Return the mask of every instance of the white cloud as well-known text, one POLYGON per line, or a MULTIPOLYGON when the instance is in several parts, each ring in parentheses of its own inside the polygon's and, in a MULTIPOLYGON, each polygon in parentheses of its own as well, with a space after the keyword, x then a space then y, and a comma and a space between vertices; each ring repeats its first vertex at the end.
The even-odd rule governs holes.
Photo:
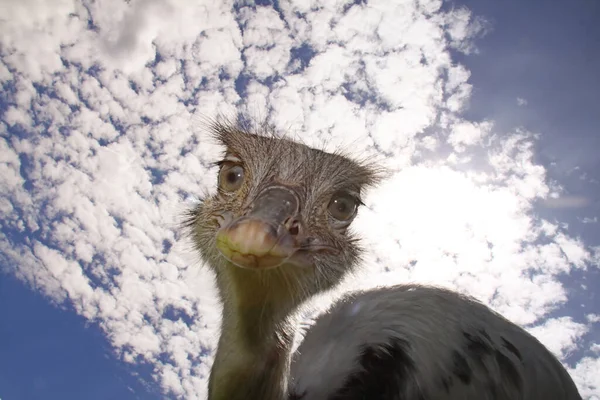
POLYGON ((591 323, 596 323, 600 322, 600 315, 596 314, 591 314, 587 315, 587 320, 591 323))
MULTIPOLYGON (((469 68, 452 60, 450 49, 475 52, 474 40, 489 28, 464 8, 443 12, 440 1, 374 1, 350 7, 344 15, 345 2, 286 2, 278 12, 268 7, 232 7, 232 2, 177 3, 169 0, 101 1, 84 6, 76 2, 27 0, 0 3, 0 81, 11 87, 0 127, 0 255, 3 268, 56 302, 71 301, 76 312, 99 324, 125 361, 152 364, 162 389, 179 398, 204 398, 219 318, 212 279, 177 232, 176 223, 187 198, 199 196, 214 187, 217 146, 197 129, 202 119, 239 108, 275 124, 280 129, 312 145, 347 149, 350 153, 382 159, 392 172, 388 181, 371 193, 356 225, 370 245, 365 280, 349 282, 347 287, 413 281, 434 283, 470 293, 529 329, 562 357, 580 347, 594 315, 582 322, 564 315, 569 294, 558 276, 599 264, 599 253, 556 223, 539 218, 533 205, 541 199, 547 207, 581 207, 581 198, 552 198, 544 167, 534 162, 535 136, 526 131, 496 132, 492 121, 468 121, 457 114, 467 107, 471 91, 469 68), (304 66, 291 50, 305 45, 315 56, 304 66), (236 90, 244 82, 246 98, 236 90), (547 319, 550 311, 563 316, 547 319)), ((592 352, 573 366, 572 373, 586 396, 600 396, 597 353, 592 352)))
POLYGON ((448 137, 448 141, 458 153, 462 152, 469 146, 480 144, 483 139, 490 133, 493 127, 492 123, 487 121, 479 123, 478 122, 460 121, 452 125, 450 134, 448 137))
POLYGON ((527 106, 528 103, 526 99, 519 97, 517 97, 517 105, 522 106, 527 106))
POLYGON ((600 371, 600 358, 585 357, 572 369, 570 371, 579 390, 581 395, 589 400, 599 400, 600 398, 599 392, 600 388, 600 383, 598 379, 598 371, 600 371))
POLYGON ((490 28, 490 23, 481 17, 475 16, 465 7, 461 7, 453 10, 448 13, 444 21, 447 28, 447 34, 450 39, 449 45, 467 54, 477 52, 477 48, 472 40, 478 37, 487 34, 490 28))

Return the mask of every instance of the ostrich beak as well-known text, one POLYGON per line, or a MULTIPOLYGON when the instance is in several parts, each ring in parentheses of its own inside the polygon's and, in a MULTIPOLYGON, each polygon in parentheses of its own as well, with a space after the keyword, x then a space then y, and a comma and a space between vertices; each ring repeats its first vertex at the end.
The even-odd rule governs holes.
POLYGON ((266 188, 256 199, 250 211, 243 216, 232 221, 217 232, 217 248, 226 259, 239 267, 253 269, 264 269, 273 268, 288 262, 293 262, 294 256, 300 248, 301 225, 298 218, 300 201, 297 194, 293 190, 280 186, 266 188))

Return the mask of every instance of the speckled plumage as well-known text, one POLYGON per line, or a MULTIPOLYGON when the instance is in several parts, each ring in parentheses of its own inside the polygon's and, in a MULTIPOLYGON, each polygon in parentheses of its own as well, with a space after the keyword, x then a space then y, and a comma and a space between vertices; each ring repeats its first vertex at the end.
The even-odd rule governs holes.
POLYGON ((519 327, 475 300, 444 289, 411 285, 401 285, 351 294, 339 301, 326 313, 321 316, 309 331, 293 358, 289 391, 291 399, 316 400, 346 400, 361 399, 384 400, 493 400, 570 400, 581 399, 573 382, 558 360, 536 339, 519 327))

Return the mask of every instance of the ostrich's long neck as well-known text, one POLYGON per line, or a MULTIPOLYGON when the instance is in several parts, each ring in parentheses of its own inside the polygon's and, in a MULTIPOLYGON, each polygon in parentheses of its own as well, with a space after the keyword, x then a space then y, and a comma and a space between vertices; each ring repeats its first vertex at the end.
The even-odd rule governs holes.
POLYGON ((285 386, 288 370, 289 356, 293 338, 286 326, 286 319, 300 301, 292 302, 293 296, 256 272, 235 267, 227 268, 216 276, 223 303, 223 317, 221 334, 209 384, 209 400, 259 400, 280 400, 284 398, 285 386))

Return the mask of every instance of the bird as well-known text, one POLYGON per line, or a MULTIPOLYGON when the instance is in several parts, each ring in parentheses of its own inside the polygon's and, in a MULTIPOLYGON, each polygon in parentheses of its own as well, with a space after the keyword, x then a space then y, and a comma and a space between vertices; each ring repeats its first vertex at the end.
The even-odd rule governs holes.
POLYGON ((363 399, 378 400, 479 399, 514 400, 582 399, 566 370, 551 352, 526 331, 472 298, 446 289, 409 284, 378 288, 346 294, 315 320, 295 352, 293 348, 297 326, 295 317, 307 300, 337 286, 346 276, 359 268, 365 249, 352 225, 367 190, 376 185, 385 177, 386 170, 368 159, 358 160, 339 151, 327 152, 281 136, 267 124, 251 125, 221 118, 210 122, 208 127, 212 136, 225 150, 218 162, 217 191, 205 196, 185 214, 184 224, 200 257, 213 273, 222 310, 220 334, 208 382, 208 400, 342 400, 363 399))

